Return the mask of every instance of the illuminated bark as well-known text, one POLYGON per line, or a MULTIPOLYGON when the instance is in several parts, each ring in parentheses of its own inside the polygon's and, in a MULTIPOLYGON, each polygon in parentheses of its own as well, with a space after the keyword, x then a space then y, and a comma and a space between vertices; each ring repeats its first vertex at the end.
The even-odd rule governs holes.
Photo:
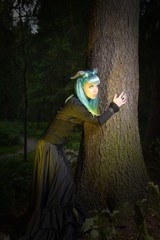
POLYGON ((148 179, 143 159, 139 134, 138 125, 138 109, 137 111, 139 86, 138 79, 138 33, 139 9, 138 0, 133 1, 121 0, 110 0, 106 1, 102 0, 96 0, 92 12, 89 30, 88 51, 88 65, 90 69, 98 68, 98 74, 101 80, 100 93, 100 111, 103 112, 112 100, 113 95, 116 93, 120 94, 123 90, 127 93, 128 101, 103 127, 98 127, 88 124, 84 124, 84 160, 82 168, 82 172, 80 185, 82 194, 92 208, 104 207, 108 204, 113 206, 123 201, 130 200, 135 200, 143 195, 148 179))

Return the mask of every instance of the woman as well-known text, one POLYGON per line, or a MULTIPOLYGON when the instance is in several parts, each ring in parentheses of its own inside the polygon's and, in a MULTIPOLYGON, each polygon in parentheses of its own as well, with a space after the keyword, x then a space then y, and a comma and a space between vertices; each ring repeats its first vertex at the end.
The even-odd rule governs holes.
POLYGON ((119 97, 115 95, 112 102, 107 110, 100 117, 98 111, 98 86, 100 82, 95 70, 92 71, 80 71, 71 79, 76 79, 75 88, 75 95, 70 96, 66 101, 64 106, 57 114, 55 118, 42 137, 38 142, 37 147, 34 170, 33 177, 32 198, 33 214, 26 233, 27 234, 20 239, 35 240, 71 240, 76 239, 75 235, 77 228, 81 226, 84 220, 84 216, 77 202, 76 203, 74 184, 62 146, 70 133, 76 125, 85 122, 97 125, 103 125, 126 101, 126 94, 121 93, 119 97))

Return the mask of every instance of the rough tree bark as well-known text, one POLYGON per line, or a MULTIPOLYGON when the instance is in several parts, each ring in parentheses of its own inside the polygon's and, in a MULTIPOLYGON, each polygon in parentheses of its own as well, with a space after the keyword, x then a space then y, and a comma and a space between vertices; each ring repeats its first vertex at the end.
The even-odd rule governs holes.
POLYGON ((103 112, 112 100, 113 95, 116 93, 120 94, 123 90, 127 93, 128 101, 103 127, 98 127, 88 124, 84 124, 84 158, 83 167, 78 165, 77 169, 78 177, 80 176, 78 169, 82 168, 81 180, 79 185, 82 196, 87 202, 91 208, 103 208, 107 205, 112 207, 121 202, 130 200, 134 200, 142 196, 144 192, 148 178, 143 159, 139 134, 138 125, 138 109, 137 111, 139 86, 138 79, 138 31, 139 9, 138 0, 131 1, 123 0, 96 0, 94 5, 90 19, 88 47, 88 63, 89 69, 98 68, 98 74, 101 80, 100 93, 100 111, 103 112))

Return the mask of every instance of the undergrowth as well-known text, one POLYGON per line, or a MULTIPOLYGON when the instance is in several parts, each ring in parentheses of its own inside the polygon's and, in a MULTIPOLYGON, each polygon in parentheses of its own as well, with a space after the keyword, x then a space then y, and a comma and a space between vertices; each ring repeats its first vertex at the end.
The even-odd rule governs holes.
POLYGON ((137 201, 135 205, 132 207, 129 206, 129 203, 125 203, 123 208, 119 210, 115 210, 111 212, 108 208, 101 211, 96 211, 92 212, 93 216, 91 218, 87 218, 84 223, 82 229, 83 234, 83 239, 86 240, 133 240, 158 240, 159 235, 156 231, 160 228, 160 194, 159 187, 152 182, 148 182, 148 193, 147 198, 137 201))

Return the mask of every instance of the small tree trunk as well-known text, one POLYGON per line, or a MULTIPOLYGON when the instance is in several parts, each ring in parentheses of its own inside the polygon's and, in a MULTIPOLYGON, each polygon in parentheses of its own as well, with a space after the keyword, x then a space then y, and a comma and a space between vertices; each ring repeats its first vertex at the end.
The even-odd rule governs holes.
POLYGON ((22 43, 22 51, 23 67, 22 71, 23 75, 24 91, 24 160, 26 163, 27 159, 27 128, 28 106, 28 100, 27 77, 27 61, 25 45, 26 45, 25 39, 24 24, 22 18, 22 11, 20 7, 19 8, 19 15, 21 27, 22 35, 21 39, 22 43))

